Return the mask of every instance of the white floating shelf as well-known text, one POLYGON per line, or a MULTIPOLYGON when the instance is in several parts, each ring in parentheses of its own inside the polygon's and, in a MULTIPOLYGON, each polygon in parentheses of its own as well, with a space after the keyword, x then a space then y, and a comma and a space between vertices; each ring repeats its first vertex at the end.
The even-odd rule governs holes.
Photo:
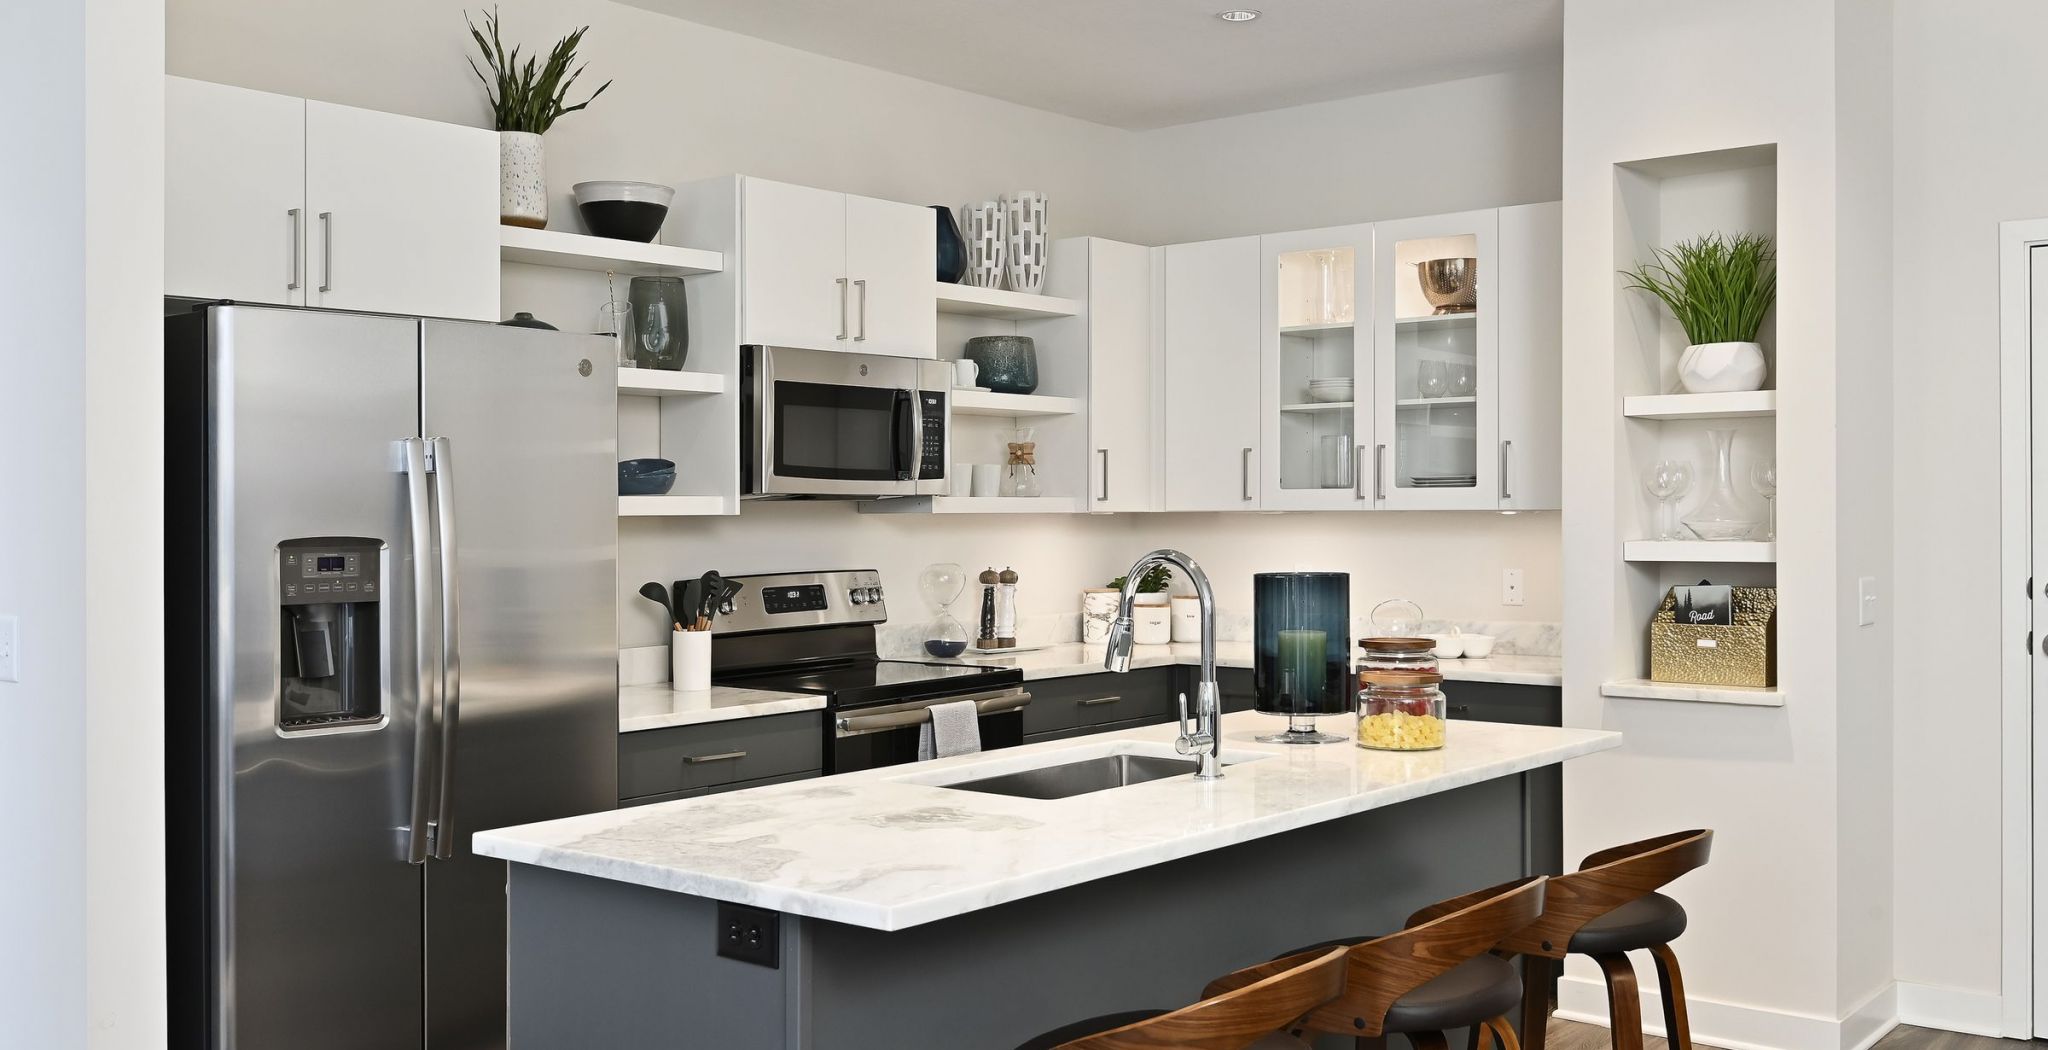
POLYGON ((1073 316, 1081 310, 1082 303, 1074 299, 965 285, 934 282, 938 313, 1006 319, 1037 319, 1073 316))
POLYGON ((1395 319, 1395 325, 1401 327, 1430 327, 1470 323, 1476 321, 1480 313, 1476 311, 1439 315, 1435 314, 1395 319))
POLYGON ((723 268, 723 254, 719 252, 553 231, 501 225, 500 230, 500 261, 602 272, 610 271, 621 275, 684 276, 720 272, 723 268))
POLYGON ((662 397, 719 394, 725 390, 725 377, 721 374, 713 373, 622 367, 618 369, 618 390, 619 394, 662 397))
POLYGON ((1282 325, 1279 330, 1283 334, 1311 334, 1324 332, 1352 330, 1355 326, 1355 321, 1331 321, 1329 322, 1315 322, 1287 325, 1282 325))
POLYGON ((998 514, 1071 514, 1076 512, 1079 501, 1070 497, 1040 497, 1034 498, 996 497, 918 496, 862 502, 857 506, 861 513, 998 514))
POLYGON ((1738 563, 1774 563, 1776 559, 1775 543, 1767 541, 1667 541, 1642 540, 1625 542, 1625 560, 1635 562, 1738 563))
POLYGON ((952 394, 952 412, 957 415, 1004 417, 1053 416, 1072 415, 1078 410, 1078 402, 1073 398, 1042 395, 1025 395, 968 389, 955 389, 952 394))
POLYGON ((1631 418, 1663 420, 1750 418, 1774 416, 1776 411, 1776 390, 1748 392, 1655 395, 1625 398, 1624 415, 1631 418))
POLYGON ((1285 412, 1297 412, 1310 413, 1332 411, 1351 411, 1355 406, 1355 402, 1350 401, 1342 402, 1323 402, 1294 404, 1281 406, 1280 411, 1285 412))
POLYGON ((1607 697, 1690 702, 1744 706, 1783 707, 1785 702, 1784 693, 1778 689, 1765 687, 1734 687, 1656 682, 1645 679, 1626 679, 1602 683, 1601 694, 1607 697))
POLYGON ((1474 405, 1477 401, 1476 395, 1447 397, 1402 399, 1396 401, 1396 408, 1425 408, 1439 406, 1474 405))
POLYGON ((620 496, 618 514, 622 517, 661 516, 696 516, 723 515, 727 513, 725 497, 712 496, 662 495, 658 496, 620 496))

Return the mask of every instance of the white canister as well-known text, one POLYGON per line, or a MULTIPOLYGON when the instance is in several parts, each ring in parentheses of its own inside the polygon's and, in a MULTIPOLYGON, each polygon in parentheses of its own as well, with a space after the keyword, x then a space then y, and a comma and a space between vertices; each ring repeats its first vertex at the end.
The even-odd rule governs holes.
POLYGON ((1143 645, 1165 645, 1172 641, 1171 611, 1167 604, 1141 605, 1133 605, 1133 642, 1143 645))
POLYGON ((1200 638, 1200 603, 1198 595, 1176 595, 1171 600, 1171 641, 1176 642, 1198 642, 1200 638))
POLYGON ((995 497, 1000 495, 1000 486, 1002 475, 1002 464, 974 464, 971 468, 971 496, 976 497, 995 497))
POLYGON ((711 631, 672 631, 671 661, 672 689, 676 691, 706 691, 710 689, 711 655, 711 631))
POLYGON ((1119 591, 1114 588, 1089 588, 1081 591, 1081 639, 1084 643, 1101 644, 1106 642, 1117 610, 1119 591))

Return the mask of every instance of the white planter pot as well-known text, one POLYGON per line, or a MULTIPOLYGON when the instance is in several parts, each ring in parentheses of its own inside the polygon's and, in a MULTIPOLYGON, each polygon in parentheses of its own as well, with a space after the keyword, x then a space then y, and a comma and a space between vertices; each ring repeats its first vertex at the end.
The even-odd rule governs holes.
POLYGON ((1083 643, 1102 644, 1107 641, 1111 626, 1116 614, 1119 593, 1116 589, 1094 588, 1081 591, 1082 620, 1081 629, 1083 643))
POLYGON ((1165 604, 1149 605, 1134 605, 1132 635, 1134 644, 1145 645, 1163 645, 1171 642, 1172 638, 1169 608, 1165 604))
POLYGON ((1754 342, 1718 342, 1690 345, 1681 355, 1678 372, 1681 386, 1688 393, 1744 392, 1760 390, 1767 377, 1767 364, 1760 345, 1754 342))
POLYGON ((548 211, 542 140, 541 135, 525 132, 500 131, 500 202, 501 224, 540 229, 546 227, 548 211))
POLYGON ((1004 201, 1007 245, 1005 269, 1008 287, 1014 291, 1033 294, 1042 293, 1045 279, 1048 246, 1047 223, 1047 197, 1042 193, 1031 191, 1014 191, 1004 201))
POLYGON ((985 201, 967 207, 965 239, 968 257, 968 267, 962 283, 978 287, 1001 288, 1003 281, 1007 248, 1007 214, 1001 201, 985 201))
POLYGON ((1135 594, 1133 598, 1134 606, 1168 606, 1171 599, 1170 593, 1163 592, 1143 592, 1135 594))

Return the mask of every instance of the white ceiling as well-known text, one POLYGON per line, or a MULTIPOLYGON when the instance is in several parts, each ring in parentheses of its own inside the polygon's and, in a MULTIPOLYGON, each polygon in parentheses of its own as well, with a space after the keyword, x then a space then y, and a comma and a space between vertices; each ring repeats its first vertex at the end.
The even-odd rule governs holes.
POLYGON ((649 10, 940 84, 1114 126, 1141 129, 1253 112, 1559 61, 1563 0, 625 0, 649 10), (1248 23, 1224 23, 1214 14, 1231 6, 1259 9, 1264 15, 1248 23))

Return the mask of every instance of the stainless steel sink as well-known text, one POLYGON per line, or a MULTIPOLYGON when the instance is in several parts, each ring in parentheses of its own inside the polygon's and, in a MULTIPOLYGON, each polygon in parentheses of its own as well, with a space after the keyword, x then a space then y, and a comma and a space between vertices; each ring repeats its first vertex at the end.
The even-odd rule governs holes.
POLYGON ((1199 766, 1195 760, 1131 754, 1116 754, 944 785, 951 788, 1035 799, 1058 799, 1194 773, 1199 766))

